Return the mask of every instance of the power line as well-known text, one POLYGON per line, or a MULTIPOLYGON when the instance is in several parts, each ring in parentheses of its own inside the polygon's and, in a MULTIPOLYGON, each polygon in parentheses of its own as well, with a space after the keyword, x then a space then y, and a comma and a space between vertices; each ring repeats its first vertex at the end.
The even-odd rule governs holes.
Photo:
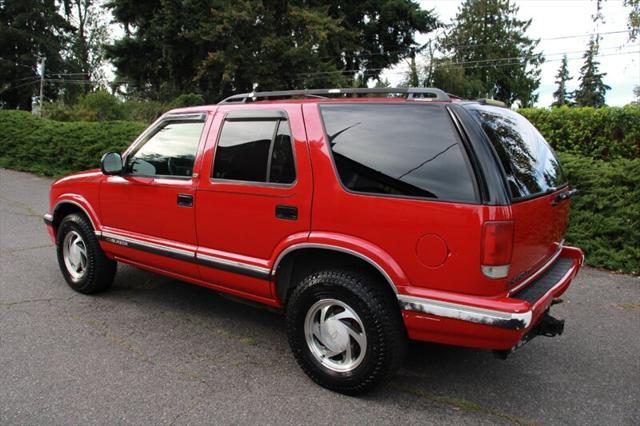
MULTIPOLYGON (((519 63, 513 62, 514 63, 491 64, 464 65, 460 66, 454 63, 449 63, 435 66, 435 68, 445 69, 459 66, 461 69, 475 69, 491 67, 501 67, 519 65, 519 63)), ((615 53, 596 55, 595 58, 614 56, 619 56, 640 53, 640 50, 636 51, 631 51, 615 53)), ((315 80, 326 80, 336 78, 333 74, 329 76, 322 76, 314 77, 315 80)), ((406 71, 399 70, 389 71, 393 75, 397 75, 406 73, 406 71)), ((577 57, 568 57, 567 60, 577 60, 582 59, 582 55, 577 57)), ((562 57, 558 59, 552 59, 545 62, 557 62, 562 61, 562 57)))
MULTIPOLYGON (((600 36, 629 33, 632 30, 620 30, 618 31, 613 31, 598 33, 588 33, 576 35, 570 35, 554 37, 542 38, 536 39, 539 41, 549 41, 566 39, 590 37, 598 35, 600 36)), ((389 50, 391 51, 379 52, 364 52, 353 55, 359 57, 384 56, 396 53, 407 53, 407 50, 389 50)), ((465 44, 451 45, 450 48, 458 48, 471 47, 475 48, 479 47, 498 46, 502 45, 498 42, 490 42, 492 43, 476 44, 465 44)), ((342 57, 328 56, 324 56, 319 59, 343 59, 342 57)))
MULTIPOLYGON (((488 59, 465 61, 460 61, 447 63, 448 66, 485 63, 489 64, 494 63, 498 63, 507 61, 527 59, 531 56, 524 56, 520 55, 518 56, 488 59)), ((366 71, 381 71, 387 69, 387 67, 381 68, 353 69, 328 71, 309 72, 297 73, 294 75, 306 75, 308 76, 317 75, 351 73, 356 73, 366 71)), ((546 56, 554 56, 580 53, 584 53, 584 50, 579 50, 575 51, 556 52, 545 55, 546 56)), ((622 46, 614 46, 607 48, 602 48, 601 50, 619 49, 624 47, 622 46)), ((625 54, 632 53, 634 52, 620 52, 620 54, 625 54)), ((545 62, 552 62, 555 60, 551 59, 549 60, 545 60, 545 62)))

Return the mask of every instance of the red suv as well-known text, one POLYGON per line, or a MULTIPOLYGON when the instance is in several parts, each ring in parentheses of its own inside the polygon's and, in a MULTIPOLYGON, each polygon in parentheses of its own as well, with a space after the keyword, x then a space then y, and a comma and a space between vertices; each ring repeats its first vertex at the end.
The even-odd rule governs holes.
POLYGON ((369 390, 396 369, 402 360, 408 339, 495 350, 502 358, 537 335, 562 334, 564 322, 549 316, 549 309, 565 291, 584 262, 581 250, 563 244, 572 193, 556 156, 539 132, 524 117, 491 101, 462 101, 437 89, 405 88, 397 89, 334 89, 252 93, 233 96, 216 105, 173 110, 158 119, 123 153, 105 153, 99 169, 66 176, 53 184, 45 222, 56 245, 61 272, 73 290, 92 294, 107 289, 113 281, 118 261, 284 310, 291 349, 302 369, 318 384, 351 395, 369 390))

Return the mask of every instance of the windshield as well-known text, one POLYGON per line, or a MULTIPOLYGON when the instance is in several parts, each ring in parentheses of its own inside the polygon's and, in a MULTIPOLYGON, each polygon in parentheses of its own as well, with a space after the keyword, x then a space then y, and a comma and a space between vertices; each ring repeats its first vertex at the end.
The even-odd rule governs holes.
POLYGON ((553 150, 533 125, 522 116, 510 110, 498 107, 474 105, 468 108, 479 122, 492 143, 506 174, 509 190, 513 199, 530 198, 543 193, 553 191, 567 183, 565 176, 553 150))

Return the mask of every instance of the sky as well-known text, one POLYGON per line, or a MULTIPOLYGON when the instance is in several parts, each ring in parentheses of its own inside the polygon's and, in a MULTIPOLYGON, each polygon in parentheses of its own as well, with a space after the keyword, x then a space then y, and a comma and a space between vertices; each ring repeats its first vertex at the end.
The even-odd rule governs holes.
MULTIPOLYGON (((519 9, 519 19, 533 19, 527 33, 530 38, 541 38, 538 50, 544 53, 546 60, 542 67, 540 86, 538 90, 538 106, 549 106, 553 101, 552 93, 556 90, 554 82, 563 52, 568 54, 570 75, 574 78, 568 84, 569 91, 578 87, 579 70, 583 62, 582 56, 589 40, 589 35, 599 30, 601 34, 615 32, 626 31, 628 11, 621 0, 607 0, 604 4, 603 11, 605 23, 594 24, 591 17, 595 12, 596 4, 594 0, 516 0, 519 9)), ((606 101, 608 105, 619 106, 624 105, 634 100, 633 87, 640 84, 640 39, 633 43, 629 42, 627 33, 602 34, 600 44, 600 71, 607 73, 603 80, 612 88, 607 94, 606 101)), ((461 0, 419 0, 423 9, 432 9, 443 23, 450 23, 455 16, 461 0)), ((388 79, 392 85, 397 85, 402 78, 407 65, 402 63, 384 72, 382 77, 388 79)), ((417 38, 418 43, 426 43, 433 35, 419 34, 417 38)))

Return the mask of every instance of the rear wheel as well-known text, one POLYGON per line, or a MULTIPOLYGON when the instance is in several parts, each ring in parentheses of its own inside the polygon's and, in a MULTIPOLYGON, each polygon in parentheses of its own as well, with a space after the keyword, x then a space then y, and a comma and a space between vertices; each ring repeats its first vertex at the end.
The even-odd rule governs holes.
POLYGON ((359 394, 370 390, 396 370, 403 358, 406 350, 406 335, 397 306, 375 278, 355 270, 327 270, 314 273, 304 279, 295 288, 287 304, 287 328, 290 345, 298 363, 309 377, 322 386, 344 394, 359 394))
POLYGON ((117 263, 107 258, 101 248, 90 223, 82 214, 70 214, 64 218, 58 228, 57 235, 57 254, 59 266, 64 277, 71 288, 82 293, 91 294, 106 290, 111 286, 116 272, 117 263))

